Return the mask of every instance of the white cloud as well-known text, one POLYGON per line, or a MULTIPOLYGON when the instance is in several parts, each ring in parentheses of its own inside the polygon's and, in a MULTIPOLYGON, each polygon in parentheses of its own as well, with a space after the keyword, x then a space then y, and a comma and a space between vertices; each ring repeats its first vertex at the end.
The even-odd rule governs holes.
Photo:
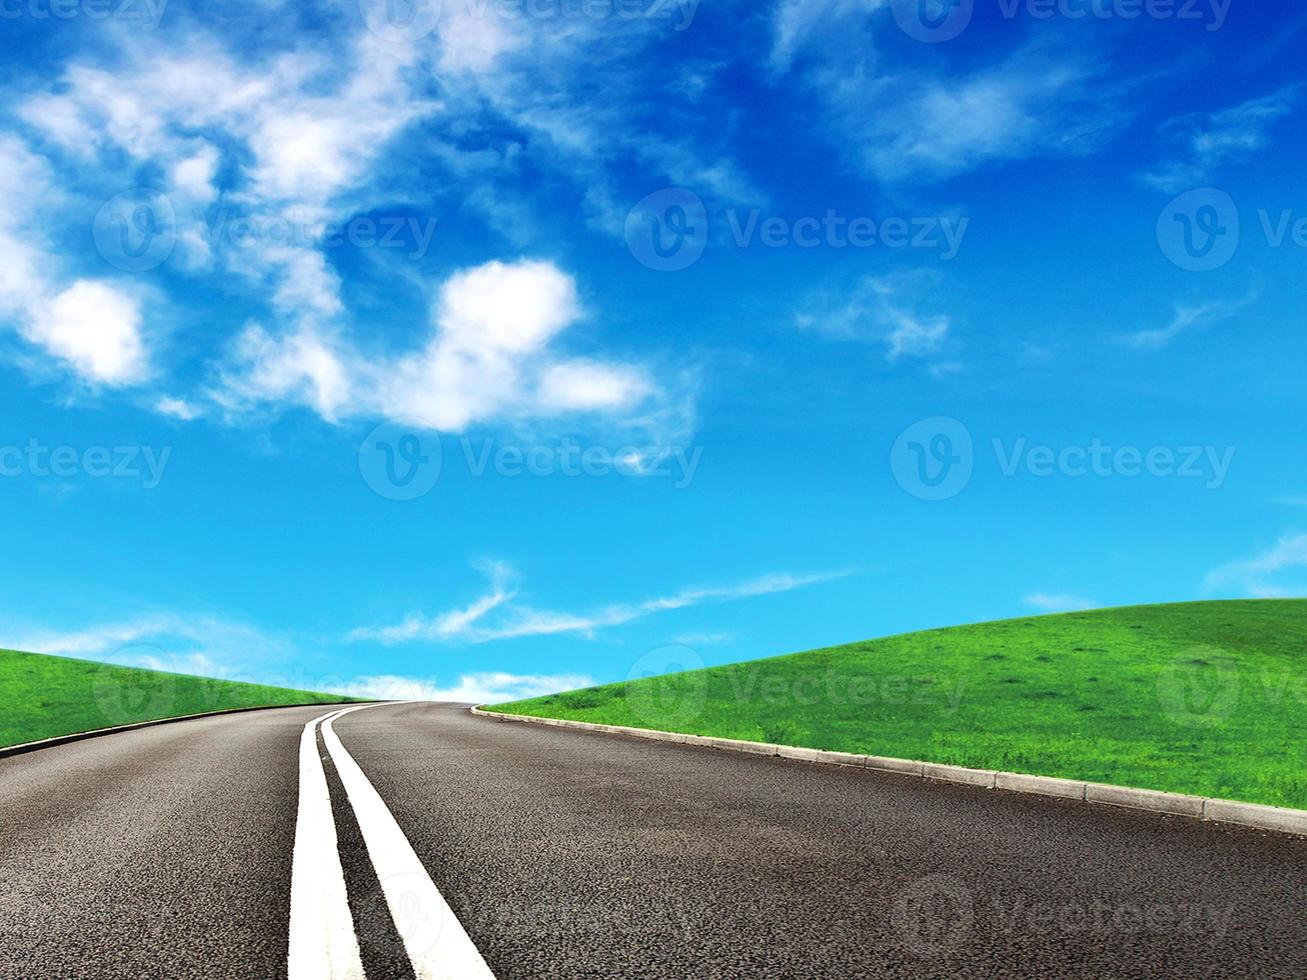
POLYGON ((461 675, 456 683, 444 686, 438 679, 420 679, 397 675, 379 675, 359 677, 335 689, 336 693, 378 700, 427 701, 492 704, 525 699, 594 686, 595 680, 584 674, 523 675, 501 672, 480 672, 461 675))
POLYGON ((394 626, 358 628, 350 633, 349 640, 379 642, 387 645, 417 641, 460 641, 480 643, 517 638, 575 633, 588 637, 601 629, 623 625, 662 612, 712 603, 727 602, 788 591, 844 577, 850 572, 834 572, 805 575, 777 573, 726 586, 689 588, 637 602, 612 604, 583 614, 537 608, 514 602, 519 590, 509 584, 515 576, 507 566, 498 563, 491 567, 491 588, 471 605, 435 616, 413 615, 394 626), (494 611, 500 612, 489 625, 484 620, 494 611))
POLYGON ((1257 302, 1261 293, 1261 286, 1254 286, 1245 296, 1230 300, 1216 300, 1190 305, 1176 304, 1171 321, 1164 327, 1142 330, 1120 338, 1127 346, 1140 350, 1157 350, 1165 347, 1182 335, 1191 330, 1233 318, 1257 302))
MULTIPOLYGON (((648 132, 638 104, 656 98, 636 78, 621 86, 596 82, 592 58, 633 58, 673 23, 659 17, 587 19, 510 16, 501 10, 447 10, 438 36, 420 44, 386 44, 353 20, 349 37, 244 57, 195 25, 181 39, 115 34, 111 50, 87 49, 19 102, 15 113, 54 150, 50 157, 72 175, 99 174, 99 190, 88 180, 52 181, 88 194, 78 213, 125 189, 137 172, 165 192, 177 217, 171 272, 233 274, 252 302, 268 308, 230 340, 206 390, 152 400, 159 410, 176 416, 176 402, 234 421, 247 409, 307 406, 327 420, 416 415, 448 431, 492 419, 524 421, 570 413, 600 413, 605 424, 624 426, 627 418, 667 420, 688 393, 663 391, 644 367, 552 348, 552 341, 583 316, 573 279, 549 262, 486 263, 453 275, 439 291, 430 341, 407 354, 388 355, 376 329, 346 305, 341 276, 317 243, 326 228, 385 203, 426 208, 443 194, 479 210, 515 239, 530 238, 531 215, 521 192, 525 169, 561 174, 605 204, 591 220, 619 230, 628 203, 612 191, 611 174, 632 164, 717 194, 748 193, 748 182, 721 153, 703 152, 678 124, 671 138, 648 132), (450 184, 396 186, 382 168, 407 164, 414 147, 395 138, 418 122, 424 124, 421 165, 448 164, 450 184), (290 242, 265 233, 237 245, 221 231, 243 222, 259 228, 290 227, 298 232, 290 242)), ((94 348, 70 348, 66 331, 41 321, 93 380, 138 381, 150 376, 132 350, 131 327, 142 344, 159 331, 141 329, 147 311, 129 311, 124 293, 94 348)), ((43 260, 0 220, 0 301, 0 308, 31 280, 26 271, 43 260)), ((48 302, 59 290, 41 289, 33 301, 48 302)), ((688 412, 669 424, 686 428, 688 412)))
POLYGON ((1299 92, 1298 86, 1291 86, 1264 97, 1247 101, 1237 106, 1210 114, 1187 115, 1173 120, 1164 128, 1181 146, 1185 156, 1139 176, 1144 182, 1166 193, 1175 193, 1201 185, 1209 181, 1218 167, 1226 161, 1239 161, 1270 144, 1269 129, 1274 122, 1292 112, 1299 92))
POLYGON ((1038 592, 1025 595, 1021 601, 1027 605, 1045 612, 1062 612, 1086 610, 1096 608, 1101 605, 1094 600, 1071 594, 1054 594, 1038 592))
POLYGON ((79 280, 38 309, 24 332, 27 339, 42 346, 51 354, 67 362, 84 378, 112 385, 132 384, 143 380, 150 374, 142 333, 142 313, 136 299, 104 283, 79 280))
POLYGON ((60 361, 84 381, 109 385, 125 385, 142 382, 150 373, 140 305, 135 297, 105 282, 81 278, 63 286, 60 261, 42 238, 42 225, 49 216, 44 212, 62 200, 48 161, 15 136, 0 133, 0 316, 6 316, 24 339, 60 361))
POLYGON ((166 415, 185 421, 190 421, 200 417, 201 413, 199 408, 186 400, 167 395, 159 396, 155 404, 155 410, 161 414, 166 415))
POLYGON ((495 261, 453 274, 442 287, 433 313, 434 329, 424 347, 393 359, 370 360, 346 341, 307 327, 279 340, 255 324, 242 333, 216 398, 231 409, 275 401, 308 405, 329 421, 344 416, 417 417, 439 431, 461 431, 472 423, 574 412, 620 413, 634 410, 661 393, 642 369, 632 365, 561 357, 552 350, 555 339, 582 316, 574 281, 550 262, 525 260, 510 264, 495 261))
POLYGON ((940 275, 928 272, 900 272, 878 277, 865 277, 858 281, 847 296, 837 299, 824 295, 795 317, 799 328, 815 330, 839 339, 877 341, 884 343, 887 360, 894 361, 907 357, 929 357, 946 348, 952 326, 952 317, 929 308, 938 305, 940 275))
POLYGON ((214 200, 218 193, 214 183, 219 161, 219 152, 212 144, 203 143, 192 156, 185 157, 173 164, 170 175, 172 186, 177 193, 193 201, 203 204, 214 200))
POLYGON ((479 11, 475 2, 447 7, 442 16, 439 31, 441 50, 439 69, 446 73, 484 73, 490 70, 502 55, 522 48, 528 42, 521 32, 525 26, 497 13, 484 3, 479 11))
POLYGON ((219 403, 229 408, 240 409, 251 403, 283 402, 308 405, 326 420, 334 422, 350 398, 352 381, 347 365, 355 363, 347 352, 312 328, 305 326, 286 336, 274 337, 258 324, 251 324, 239 335, 232 353, 232 366, 222 374, 221 387, 212 393, 219 403))
POLYGON ((1284 535, 1271 547, 1258 555, 1226 564, 1209 573, 1205 581, 1205 589, 1209 592, 1236 588, 1253 597, 1269 598, 1307 594, 1307 575, 1295 583, 1282 581, 1284 574, 1307 570, 1307 533, 1293 532, 1284 535))

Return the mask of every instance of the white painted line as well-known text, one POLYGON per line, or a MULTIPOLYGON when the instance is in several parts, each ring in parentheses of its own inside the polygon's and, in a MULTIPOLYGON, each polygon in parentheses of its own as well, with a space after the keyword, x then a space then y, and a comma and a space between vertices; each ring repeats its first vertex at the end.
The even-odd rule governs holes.
POLYGON ((327 783, 315 736, 318 724, 353 709, 344 709, 325 714, 307 724, 302 731, 299 756, 299 799, 292 872, 288 959, 288 980, 366 980, 350 912, 327 783))
POLYGON ((494 975, 433 882, 388 807, 338 738, 332 726, 337 714, 322 722, 323 738, 351 804, 394 922, 419 980, 494 980, 494 975))

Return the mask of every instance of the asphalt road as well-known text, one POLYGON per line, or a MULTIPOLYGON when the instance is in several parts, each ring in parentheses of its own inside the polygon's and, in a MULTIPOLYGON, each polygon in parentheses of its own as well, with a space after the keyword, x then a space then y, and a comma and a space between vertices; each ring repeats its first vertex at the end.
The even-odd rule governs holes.
MULTIPOLYGON (((456 705, 405 704, 365 708, 332 723, 340 744, 373 786, 425 873, 397 876, 384 854, 376 810, 365 807, 322 734, 307 737, 323 762, 357 955, 371 980, 416 976, 414 950, 466 935, 498 978, 648 977, 653 978, 960 976, 1307 976, 1307 841, 1194 821, 686 746, 478 719, 456 705), (443 898, 437 910, 425 896, 432 883, 443 898)), ((0 759, 0 980, 286 977, 303 731, 325 707, 270 710, 181 722, 0 759)))

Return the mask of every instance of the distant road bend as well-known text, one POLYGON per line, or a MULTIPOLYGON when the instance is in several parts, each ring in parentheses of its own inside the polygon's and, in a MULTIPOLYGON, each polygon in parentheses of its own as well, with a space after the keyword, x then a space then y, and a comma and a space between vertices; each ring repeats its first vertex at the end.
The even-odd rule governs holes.
POLYGON ((753 978, 758 977, 1307 976, 1307 841, 1212 824, 876 773, 478 718, 459 705, 413 703, 276 709, 195 719, 43 749, 0 762, 0 980, 165 978, 330 980, 412 978, 753 978))

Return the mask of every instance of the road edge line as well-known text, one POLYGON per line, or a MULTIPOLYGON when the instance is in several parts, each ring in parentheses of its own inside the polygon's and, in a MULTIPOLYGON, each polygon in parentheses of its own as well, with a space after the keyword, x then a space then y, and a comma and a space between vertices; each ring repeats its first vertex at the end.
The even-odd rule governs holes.
POLYGON ((1112 806, 1272 832, 1307 837, 1307 810, 1288 808, 1030 774, 984 770, 920 761, 879 757, 645 729, 487 711, 485 704, 470 707, 471 714, 499 721, 532 723, 756 754, 818 764, 848 766, 1002 791, 1080 801, 1093 805, 1112 806))
POLYGON ((317 707, 330 708, 349 704, 350 702, 331 702, 327 701, 276 705, 255 705, 156 719, 59 736, 0 748, 0 759, 94 738, 138 730, 171 723, 237 713, 286 708, 317 707))

